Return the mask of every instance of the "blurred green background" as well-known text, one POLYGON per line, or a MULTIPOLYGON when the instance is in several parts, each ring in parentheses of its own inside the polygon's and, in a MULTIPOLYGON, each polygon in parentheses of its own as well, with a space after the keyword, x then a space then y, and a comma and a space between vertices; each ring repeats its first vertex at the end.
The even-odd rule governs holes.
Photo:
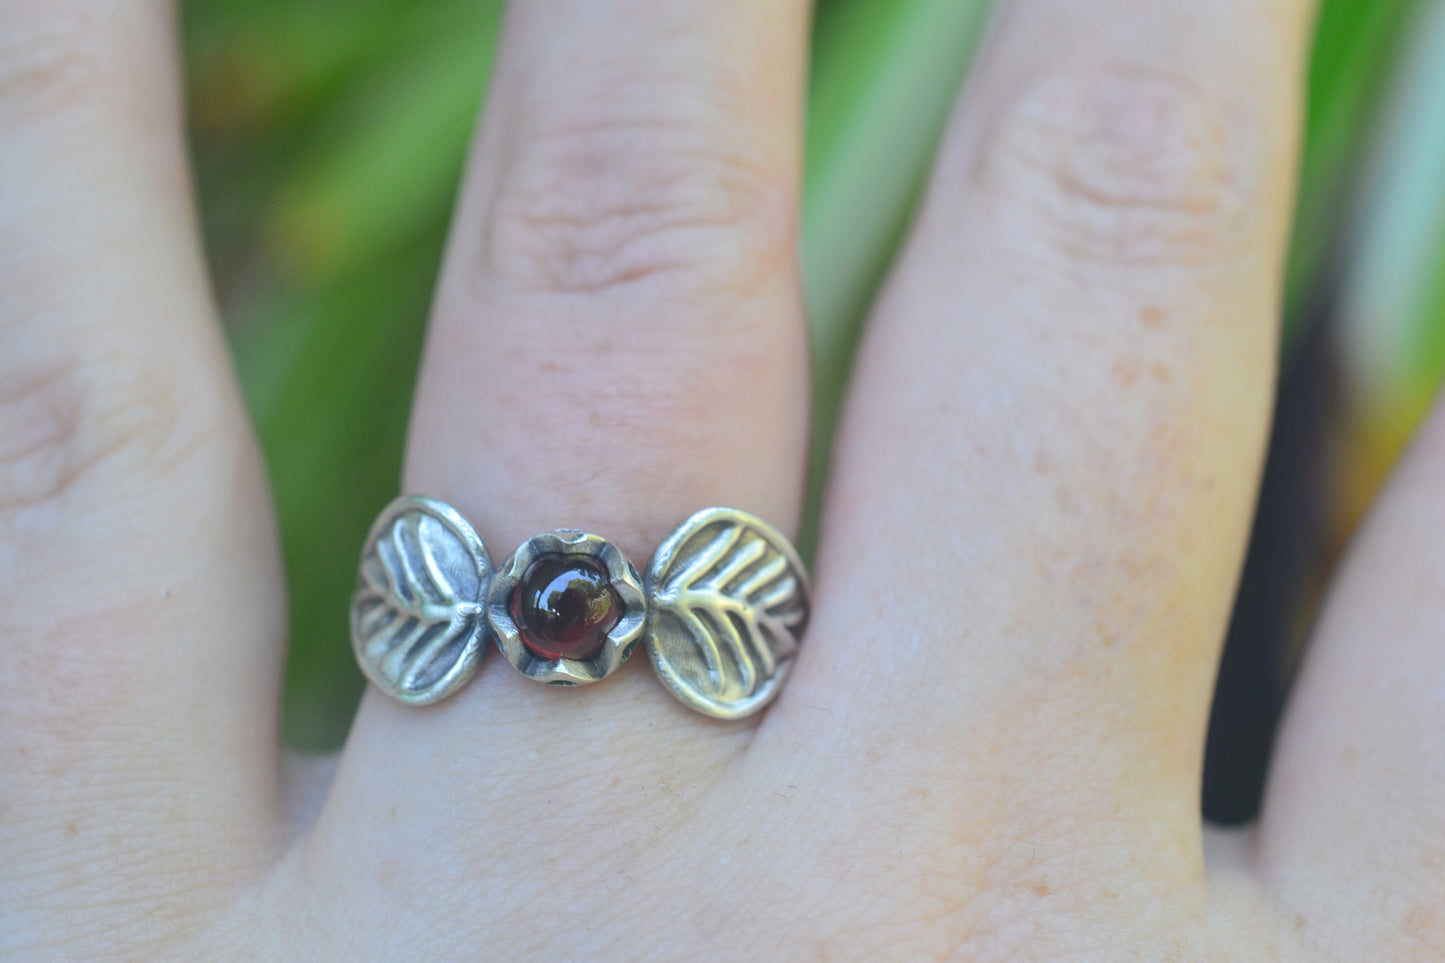
MULTIPOLYGON (((285 706, 285 738, 297 747, 325 748, 342 740, 362 684, 345 637, 353 557, 375 512, 397 492, 403 435, 429 299, 464 153, 491 63, 501 10, 497 0, 190 0, 183 5, 193 138, 206 239, 241 379, 267 455, 284 537, 293 627, 285 706)), ((1252 813, 1275 711, 1323 572, 1426 408, 1445 364, 1445 0, 1323 0, 1315 41, 1295 236, 1289 262, 1282 402, 1258 524, 1224 667, 1211 737, 1206 809, 1226 820, 1252 813)), ((946 114, 990 11, 985 0, 820 0, 810 86, 802 256, 815 345, 817 464, 822 464, 861 318, 906 224, 946 114)))

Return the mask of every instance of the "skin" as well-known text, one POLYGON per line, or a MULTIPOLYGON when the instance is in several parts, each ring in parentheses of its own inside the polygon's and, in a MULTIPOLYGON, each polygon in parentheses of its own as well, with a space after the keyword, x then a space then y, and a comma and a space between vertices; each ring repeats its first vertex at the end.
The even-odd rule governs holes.
MULTIPOLYGON (((422 711, 367 694, 339 760, 287 760, 276 739, 283 587, 264 477, 217 326, 193 226, 168 4, 157 0, 0 0, 0 958, 13 959, 1439 960, 1445 957, 1445 537, 1445 415, 1427 426, 1340 571, 1292 702, 1259 825, 1230 835, 1202 827, 1198 804, 1204 722, 1267 436, 1308 4, 1300 0, 1021 0, 1006 2, 944 142, 922 212, 868 327, 830 474, 812 625, 788 689, 761 718, 720 725, 675 704, 637 659, 602 685, 564 692, 527 684, 495 656, 457 698, 422 711)), ((500 556, 534 532, 568 525, 608 534, 636 561, 697 507, 730 504, 795 529, 809 421, 806 336, 794 253, 807 4, 800 0, 519 0, 513 4, 441 277, 406 458, 405 487, 453 502, 500 556)))

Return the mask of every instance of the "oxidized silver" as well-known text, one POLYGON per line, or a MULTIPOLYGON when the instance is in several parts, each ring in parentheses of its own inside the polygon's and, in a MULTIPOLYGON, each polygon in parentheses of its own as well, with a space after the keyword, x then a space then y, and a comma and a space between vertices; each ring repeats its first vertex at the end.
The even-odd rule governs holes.
POLYGON ((487 617, 501 653, 512 665, 531 680, 554 685, 578 685, 596 682, 615 671, 632 652, 639 640, 646 620, 645 602, 640 578, 634 566, 612 543, 598 536, 572 530, 560 530, 535 536, 518 548, 495 573, 487 599, 487 617), (602 565, 623 608, 619 620, 607 634, 598 655, 586 660, 541 658, 526 647, 511 610, 512 595, 536 561, 553 554, 591 557, 602 565))
POLYGON ((721 719, 737 719, 758 711, 776 696, 791 667, 811 607, 807 572, 791 543, 768 524, 749 514, 729 508, 708 508, 690 517, 657 549, 645 577, 649 618, 643 641, 657 675, 677 698, 696 711, 721 719))
POLYGON ((408 704, 433 704, 458 690, 473 676, 485 652, 487 626, 482 607, 493 572, 489 555, 479 536, 458 512, 443 502, 419 496, 405 496, 387 505, 372 527, 362 553, 358 583, 350 609, 351 638, 358 663, 371 682, 388 695, 408 704))

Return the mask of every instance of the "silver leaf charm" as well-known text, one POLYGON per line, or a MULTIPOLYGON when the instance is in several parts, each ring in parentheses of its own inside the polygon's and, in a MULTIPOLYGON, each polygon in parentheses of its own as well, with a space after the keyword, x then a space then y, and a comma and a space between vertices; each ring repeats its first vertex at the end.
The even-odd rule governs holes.
POLYGON ((408 495, 391 502, 374 523, 363 549, 359 578, 350 613, 352 643, 361 669, 383 692, 407 704, 435 703, 456 691, 472 678, 486 649, 487 624, 482 607, 493 573, 490 557, 477 533, 453 508, 437 500, 408 495))
POLYGON ((759 710, 776 695, 790 668, 809 615, 809 588, 806 570, 789 541, 760 519, 730 508, 708 508, 687 519, 658 549, 644 578, 650 617, 643 640, 657 675, 680 701, 699 712, 721 719, 737 719, 759 710))

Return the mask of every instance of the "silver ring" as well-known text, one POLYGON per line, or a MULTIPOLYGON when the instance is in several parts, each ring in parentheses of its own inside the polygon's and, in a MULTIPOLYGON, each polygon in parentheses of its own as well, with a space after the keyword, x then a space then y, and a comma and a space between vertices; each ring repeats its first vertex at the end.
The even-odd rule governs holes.
POLYGON ((544 533, 527 540, 495 570, 481 538, 456 509, 435 499, 405 495, 383 509, 364 544, 350 618, 353 649, 365 676, 385 694, 408 704, 430 704, 455 693, 472 678, 492 640, 509 663, 529 679, 552 685, 588 685, 613 673, 641 642, 658 677, 675 697, 695 711, 720 719, 738 719, 758 711, 775 698, 791 668, 811 610, 808 575, 794 547, 785 537, 757 517, 731 508, 705 508, 682 523, 659 547, 642 577, 611 541, 572 529, 544 533))

